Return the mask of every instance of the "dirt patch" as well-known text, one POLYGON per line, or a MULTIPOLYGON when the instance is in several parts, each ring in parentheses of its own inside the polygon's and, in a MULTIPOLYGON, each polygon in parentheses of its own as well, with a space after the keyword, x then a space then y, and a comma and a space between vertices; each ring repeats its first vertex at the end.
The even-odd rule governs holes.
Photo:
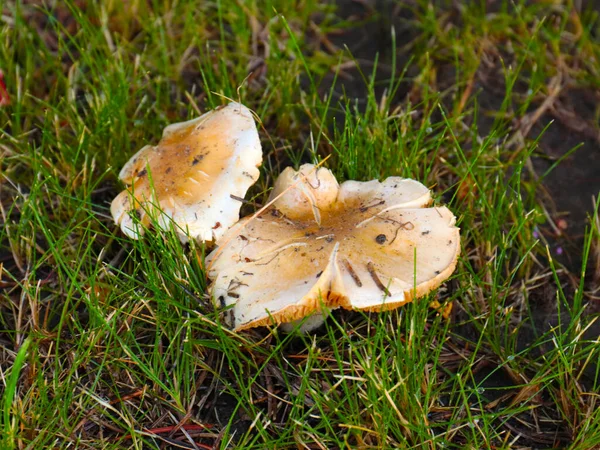
POLYGON ((554 252, 557 258, 571 270, 577 273, 580 267, 586 227, 589 226, 589 217, 593 215, 594 200, 600 192, 600 137, 597 118, 598 92, 592 90, 574 89, 561 97, 554 108, 542 118, 532 131, 533 136, 539 133, 553 120, 540 141, 538 157, 533 161, 537 174, 544 174, 557 160, 564 158, 558 166, 547 175, 543 182, 543 189, 547 192, 540 192, 544 202, 551 210, 551 215, 558 224, 557 228, 545 226, 545 230, 555 242, 554 252), (567 154, 576 147, 580 147, 565 158, 567 154))

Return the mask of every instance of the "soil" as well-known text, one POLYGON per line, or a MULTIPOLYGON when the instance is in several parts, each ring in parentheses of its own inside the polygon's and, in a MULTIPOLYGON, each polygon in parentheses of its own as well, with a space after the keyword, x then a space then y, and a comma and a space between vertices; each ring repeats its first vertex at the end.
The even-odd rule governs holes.
MULTIPOLYGON (((600 91, 571 87, 562 91, 548 111, 542 115, 529 132, 527 138, 534 139, 543 134, 532 158, 532 172, 525 176, 537 178, 546 173, 557 160, 564 158, 557 166, 541 179, 536 195, 548 212, 547 222, 539 227, 539 233, 548 244, 555 263, 566 270, 559 280, 568 300, 572 299, 580 276, 586 231, 594 212, 594 202, 600 194, 600 91)), ((410 55, 402 50, 403 45, 418 37, 418 33, 410 24, 413 15, 408 8, 399 9, 390 2, 375 0, 337 0, 339 15, 348 20, 365 21, 364 26, 354 28, 341 35, 330 38, 333 43, 342 48, 345 44, 362 66, 365 73, 371 73, 375 55, 379 56, 378 76, 385 80, 390 74, 392 44, 389 31, 391 26, 395 28, 398 51, 397 66, 401 71, 410 60, 410 55)), ((517 348, 523 350, 552 327, 560 323, 567 324, 570 319, 557 304, 556 295, 557 287, 552 280, 547 284, 529 292, 528 301, 532 315, 519 330, 517 348)), ((475 83, 473 91, 482 112, 499 110, 505 93, 503 83, 496 77, 490 80, 482 73, 475 83)), ((486 391, 493 399, 513 383, 497 370, 494 375, 485 377, 486 391)), ((348 98, 366 98, 366 89, 361 76, 339 80, 348 98)), ((453 65, 439 65, 437 83, 440 90, 456 83, 453 65)), ((477 339, 478 331, 472 327, 455 327, 454 332, 468 339, 477 339)), ((483 137, 491 128, 493 120, 480 113, 479 130, 483 137)), ((532 436, 529 441, 538 448, 550 448, 552 444, 532 436)), ((399 103, 409 92, 410 86, 406 83, 397 93, 399 103)), ((591 338, 600 335, 600 323, 587 330, 591 338)), ((587 313, 597 313, 600 309, 600 301, 589 305, 587 313)), ((589 273, 599 269, 591 266, 588 270, 588 286, 598 283, 589 273)), ((588 382, 599 376, 591 366, 586 373, 588 382)), ((529 113, 540 107, 541 101, 531 105, 529 113)), ((409 68, 407 74, 410 78, 416 70, 409 68)), ((494 6, 495 0, 488 0, 488 6, 494 6)), ((561 439, 566 442, 570 439, 564 435, 561 439)))
MULTIPOLYGON (((570 271, 579 275, 586 228, 593 213, 594 199, 600 194, 600 129, 598 119, 600 92, 589 89, 572 88, 560 96, 548 113, 542 116, 530 131, 529 138, 535 138, 553 121, 543 134, 532 162, 537 176, 544 174, 556 160, 562 158, 576 147, 581 146, 565 159, 544 178, 538 191, 539 198, 548 210, 554 223, 559 222, 560 235, 556 233, 554 227, 544 226, 540 231, 550 243, 553 256, 570 271)), ((408 7, 400 8, 390 2, 382 0, 338 0, 338 13, 344 19, 364 22, 364 26, 353 28, 341 35, 332 37, 331 42, 340 47, 346 45, 367 74, 371 72, 375 55, 379 58, 378 76, 383 79, 390 74, 392 43, 389 29, 394 26, 398 50, 397 66, 401 71, 409 61, 410 55, 401 49, 403 45, 418 37, 418 31, 409 24, 413 16, 408 7)), ((476 82, 473 90, 482 111, 495 111, 499 109, 504 95, 503 85, 496 86, 483 82, 476 82)), ((366 97, 366 88, 361 76, 353 76, 339 81, 348 97, 360 99, 366 97)), ((440 89, 455 84, 454 70, 450 64, 438 68, 438 84, 440 89)), ((483 135, 491 127, 491 120, 480 114, 480 130, 483 135)), ((409 86, 407 82, 398 92, 399 100, 407 94, 409 86)), ((492 0, 487 2, 492 9, 499 2, 492 0)), ((415 68, 408 68, 408 77, 415 68)), ((534 103, 531 108, 535 109, 539 104, 534 103)))
MULTIPOLYGON (((540 231, 549 240, 553 254, 575 274, 580 270, 586 220, 592 213, 592 198, 599 195, 600 187, 600 135, 598 130, 597 107, 600 93, 591 90, 571 89, 559 97, 554 109, 543 115, 528 136, 537 136, 551 120, 555 120, 541 138, 539 149, 533 159, 533 168, 538 175, 544 173, 554 162, 583 142, 582 147, 569 156, 543 180, 538 193, 554 223, 563 220, 560 235, 556 235, 552 227, 544 225, 540 231)), ((346 44, 366 74, 372 71, 375 54, 379 56, 378 75, 382 80, 390 76, 392 52, 390 26, 394 26, 398 51, 397 66, 401 71, 410 60, 410 55, 402 46, 418 37, 418 31, 410 24, 411 12, 407 7, 399 8, 390 0, 337 0, 339 15, 348 20, 362 21, 363 26, 350 28, 345 34, 328 37, 333 44, 341 48, 346 44)), ((558 315, 555 299, 555 287, 548 284, 530 295, 529 302, 538 313, 532 320, 531 330, 520 335, 520 345, 525 346, 555 323, 558 315)), ((490 402, 497 399, 513 385, 513 381, 504 373, 483 366, 476 381, 486 380, 486 396, 490 402)), ((235 410, 236 400, 228 395, 223 394, 212 397, 206 402, 209 407, 206 422, 224 424, 235 410)), ((478 102, 483 110, 497 110, 503 98, 503 91, 480 82, 474 89, 478 96, 478 102)), ((348 77, 342 77, 340 81, 348 98, 365 99, 366 87, 357 71, 347 70, 348 77)), ((438 85, 447 86, 456 83, 451 65, 438 71, 438 85)), ((243 416, 235 423, 241 436, 252 423, 243 416)), ((454 328, 454 332, 468 338, 473 337, 478 330, 454 328)), ((410 84, 406 81, 397 94, 399 102, 409 93, 410 84)), ((0 263, 12 261, 11 254, 0 254, 0 263)), ((481 133, 491 126, 482 114, 481 133)), ((408 78, 417 73, 416 68, 408 68, 408 78)), ((530 437, 532 445, 541 443, 530 437)), ((598 336, 600 330, 589 330, 598 336)), ((384 92, 381 86, 378 96, 384 92)), ((496 2, 487 0, 492 6, 496 2)), ((541 446, 549 447, 551 442, 541 446)), ((336 91, 341 92, 341 85, 336 91)), ((348 315, 352 313, 339 312, 348 315)))
POLYGON ((594 201, 600 193, 600 137, 598 133, 598 123, 595 117, 600 98, 597 92, 580 89, 573 89, 559 99, 559 111, 544 115, 531 132, 534 136, 541 131, 553 120, 541 140, 539 148, 540 157, 535 158, 533 162, 537 173, 542 175, 557 160, 577 146, 582 145, 573 154, 568 157, 544 179, 543 186, 550 196, 544 196, 544 203, 550 207, 552 216, 566 227, 563 234, 556 237, 556 243, 563 248, 565 257, 561 259, 567 267, 574 271, 581 267, 581 259, 586 227, 590 225, 589 218, 593 215, 594 201), (581 130, 575 128, 582 124, 581 130))

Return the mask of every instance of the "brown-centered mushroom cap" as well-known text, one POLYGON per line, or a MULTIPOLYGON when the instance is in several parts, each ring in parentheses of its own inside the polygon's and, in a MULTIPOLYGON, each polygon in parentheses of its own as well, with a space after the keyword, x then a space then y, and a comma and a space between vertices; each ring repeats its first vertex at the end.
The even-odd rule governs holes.
POLYGON ((342 308, 375 311, 395 308, 427 293, 441 284, 454 270, 460 248, 460 238, 454 215, 445 207, 426 207, 431 201, 429 190, 417 181, 392 176, 383 182, 375 181, 364 182, 350 181, 338 185, 330 171, 305 164, 297 173, 286 169, 276 184, 272 198, 294 185, 259 217, 243 219, 222 238, 223 246, 208 256, 212 295, 223 305, 233 305, 234 327, 238 330, 267 324, 289 322, 328 308, 342 308))
POLYGON ((150 224, 150 214, 156 214, 161 228, 168 229, 171 220, 175 223, 180 240, 186 241, 188 235, 203 241, 216 240, 226 232, 228 228, 238 220, 241 203, 231 196, 244 198, 247 190, 259 177, 258 167, 262 160, 262 151, 254 119, 249 109, 238 103, 231 103, 189 121, 168 126, 164 130, 162 139, 157 146, 145 146, 126 163, 119 175, 120 179, 131 186, 116 197, 111 204, 112 216, 125 234, 133 238, 139 237, 143 230, 138 228, 131 215, 136 214, 143 225, 150 224))

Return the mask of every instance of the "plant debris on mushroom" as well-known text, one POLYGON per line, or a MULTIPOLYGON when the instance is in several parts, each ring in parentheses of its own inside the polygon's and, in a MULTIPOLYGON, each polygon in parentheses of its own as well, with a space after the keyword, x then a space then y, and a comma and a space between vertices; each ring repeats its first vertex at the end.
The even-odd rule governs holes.
POLYGON ((138 222, 146 226, 150 223, 152 214, 156 215, 159 226, 168 230, 172 219, 181 240, 185 242, 188 236, 204 241, 218 240, 239 218, 240 200, 259 177, 258 167, 262 161, 262 150, 254 119, 249 109, 238 103, 231 103, 189 121, 170 125, 164 129, 162 140, 155 146, 145 146, 128 161, 118 176, 123 182, 131 186, 116 197, 111 204, 112 216, 125 234, 136 239, 143 231, 138 222), (133 219, 132 215, 137 215, 138 221, 133 219))
POLYGON ((342 308, 375 311, 396 308, 435 289, 454 271, 460 248, 460 238, 454 215, 445 207, 427 207, 431 202, 430 191, 416 180, 391 177, 381 182, 376 180, 367 182, 347 181, 340 185, 329 170, 306 164, 297 172, 287 167, 276 182, 271 198, 280 197, 258 217, 243 219, 221 238, 221 246, 207 256, 212 296, 223 306, 233 305, 233 327, 238 330, 274 323, 287 323, 326 309, 342 308))

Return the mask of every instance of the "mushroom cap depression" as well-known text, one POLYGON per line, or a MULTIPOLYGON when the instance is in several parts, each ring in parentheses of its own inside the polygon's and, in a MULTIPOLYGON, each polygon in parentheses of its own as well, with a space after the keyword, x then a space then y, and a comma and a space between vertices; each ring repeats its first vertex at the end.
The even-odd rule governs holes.
POLYGON ((454 271, 460 249, 460 237, 454 215, 445 207, 426 207, 432 202, 429 190, 417 181, 395 177, 367 182, 347 181, 339 186, 331 171, 306 164, 297 173, 288 167, 277 180, 271 198, 281 194, 259 217, 243 219, 222 237, 221 246, 208 255, 212 295, 222 306, 233 305, 234 328, 238 330, 274 323, 290 322, 320 311, 339 307, 369 311, 393 309, 427 293, 438 286, 454 271))
POLYGON ((248 189, 259 177, 258 167, 262 161, 262 149, 253 116, 249 109, 238 103, 231 103, 224 107, 217 108, 189 121, 170 125, 164 129, 163 136, 157 146, 145 146, 128 161, 118 176, 123 182, 131 186, 116 197, 111 204, 111 212, 115 221, 127 236, 137 239, 143 231, 130 215, 137 214, 140 223, 146 226, 150 223, 150 215, 156 215, 159 226, 168 230, 172 219, 180 239, 185 242, 188 236, 204 241, 218 240, 239 218, 240 202, 231 196, 244 197, 248 189))

